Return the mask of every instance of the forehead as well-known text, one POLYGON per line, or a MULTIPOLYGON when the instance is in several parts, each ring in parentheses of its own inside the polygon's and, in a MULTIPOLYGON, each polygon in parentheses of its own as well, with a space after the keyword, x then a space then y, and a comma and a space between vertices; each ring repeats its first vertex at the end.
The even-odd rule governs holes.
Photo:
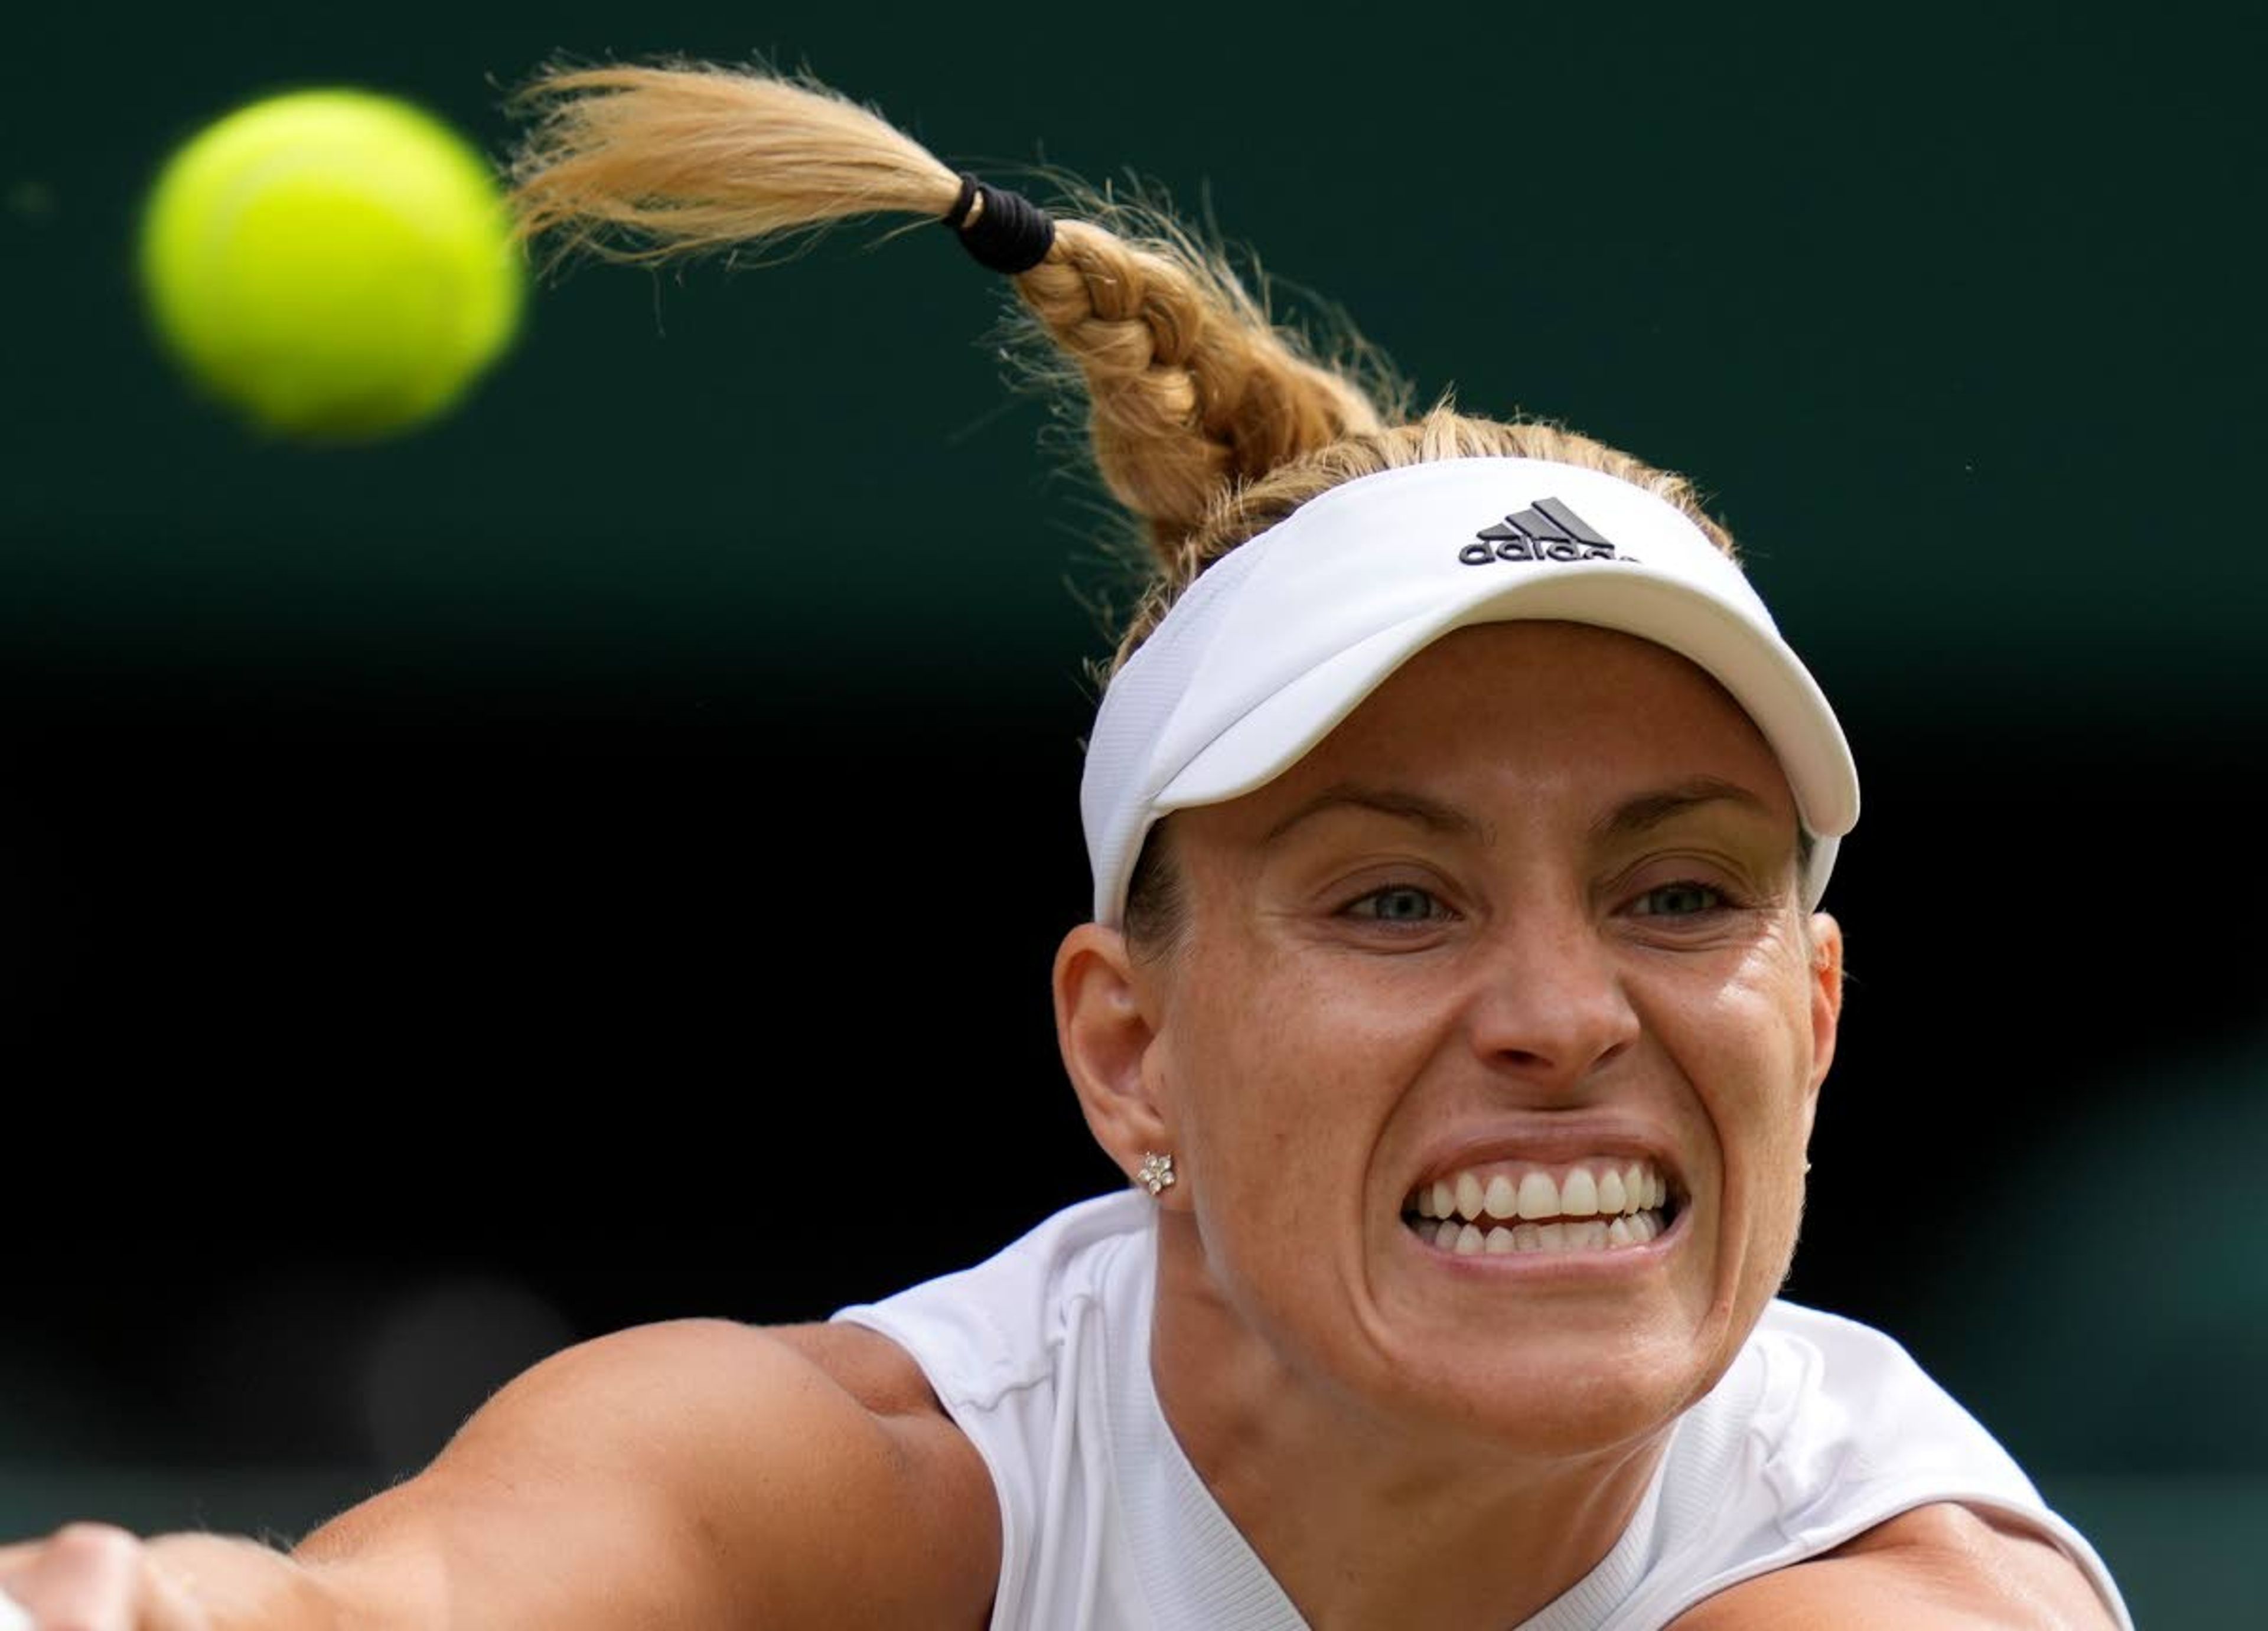
POLYGON ((1585 625, 1515 621, 1457 629, 1416 654, 1306 755, 1273 782, 1233 803, 1273 807, 1343 781, 1410 782, 1462 796, 1484 797, 1491 788, 1528 797, 1550 788, 1603 797, 1706 776, 1740 785, 1793 822, 1796 806, 1779 763, 1754 723, 1712 678, 1686 658, 1635 636, 1585 625))

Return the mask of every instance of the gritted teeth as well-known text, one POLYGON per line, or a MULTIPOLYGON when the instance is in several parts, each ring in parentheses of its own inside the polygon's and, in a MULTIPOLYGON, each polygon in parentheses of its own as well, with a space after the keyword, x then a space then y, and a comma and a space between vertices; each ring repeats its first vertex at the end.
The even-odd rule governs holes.
POLYGON ((1668 1183, 1658 1166, 1645 1158, 1600 1159, 1578 1163, 1557 1171, 1529 1165, 1464 1169, 1417 1187, 1405 1201, 1404 1211, 1421 1220, 1459 1220, 1469 1226, 1484 1218, 1496 1223, 1557 1219, 1625 1218, 1653 1214, 1657 1221, 1670 1198, 1668 1183))

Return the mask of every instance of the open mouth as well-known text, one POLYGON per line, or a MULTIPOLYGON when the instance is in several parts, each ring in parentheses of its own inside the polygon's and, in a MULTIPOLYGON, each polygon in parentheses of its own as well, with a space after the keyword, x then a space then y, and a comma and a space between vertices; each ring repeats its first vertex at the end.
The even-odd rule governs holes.
POLYGON ((1434 1249, 1460 1254, 1604 1253, 1644 1246, 1672 1225, 1684 1204, 1657 1164, 1642 1157, 1587 1160, 1558 1167, 1501 1163, 1453 1172, 1414 1189, 1403 1204, 1403 1223, 1434 1249))

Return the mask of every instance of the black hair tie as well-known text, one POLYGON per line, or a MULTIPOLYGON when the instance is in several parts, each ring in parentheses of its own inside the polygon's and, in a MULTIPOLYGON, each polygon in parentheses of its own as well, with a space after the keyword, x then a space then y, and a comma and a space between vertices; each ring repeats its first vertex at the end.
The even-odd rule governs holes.
POLYGON ((1045 211, 1015 192, 985 184, 964 172, 954 204, 943 218, 944 224, 955 230, 965 249, 982 265, 999 274, 1018 275, 1042 262, 1054 243, 1055 224, 1045 211))

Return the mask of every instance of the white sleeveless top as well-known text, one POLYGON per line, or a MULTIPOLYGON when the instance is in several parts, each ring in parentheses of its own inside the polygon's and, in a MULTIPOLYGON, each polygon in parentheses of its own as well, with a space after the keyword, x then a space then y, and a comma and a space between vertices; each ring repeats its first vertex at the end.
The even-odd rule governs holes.
MULTIPOLYGON (((1000 1505, 1003 1542, 992 1631, 1307 1631, 1306 1622, 1199 1479, 1163 1419, 1148 1365, 1155 1262, 1154 1207, 1130 1191, 1068 1208, 984 1264, 834 1316, 881 1332, 907 1350, 989 1466, 1000 1505)), ((1911 1508, 1948 1500, 2016 1516, 2053 1539, 2083 1567, 2125 1631, 2132 1623, 2102 1561, 2078 1532, 2050 1510, 2007 1453, 1891 1340, 1859 1324, 1775 1300, 1719 1385, 1681 1418, 1639 1510, 1610 1553, 1587 1575, 1515 1631, 1653 1631, 1716 1591, 1833 1547, 1911 1508)))

